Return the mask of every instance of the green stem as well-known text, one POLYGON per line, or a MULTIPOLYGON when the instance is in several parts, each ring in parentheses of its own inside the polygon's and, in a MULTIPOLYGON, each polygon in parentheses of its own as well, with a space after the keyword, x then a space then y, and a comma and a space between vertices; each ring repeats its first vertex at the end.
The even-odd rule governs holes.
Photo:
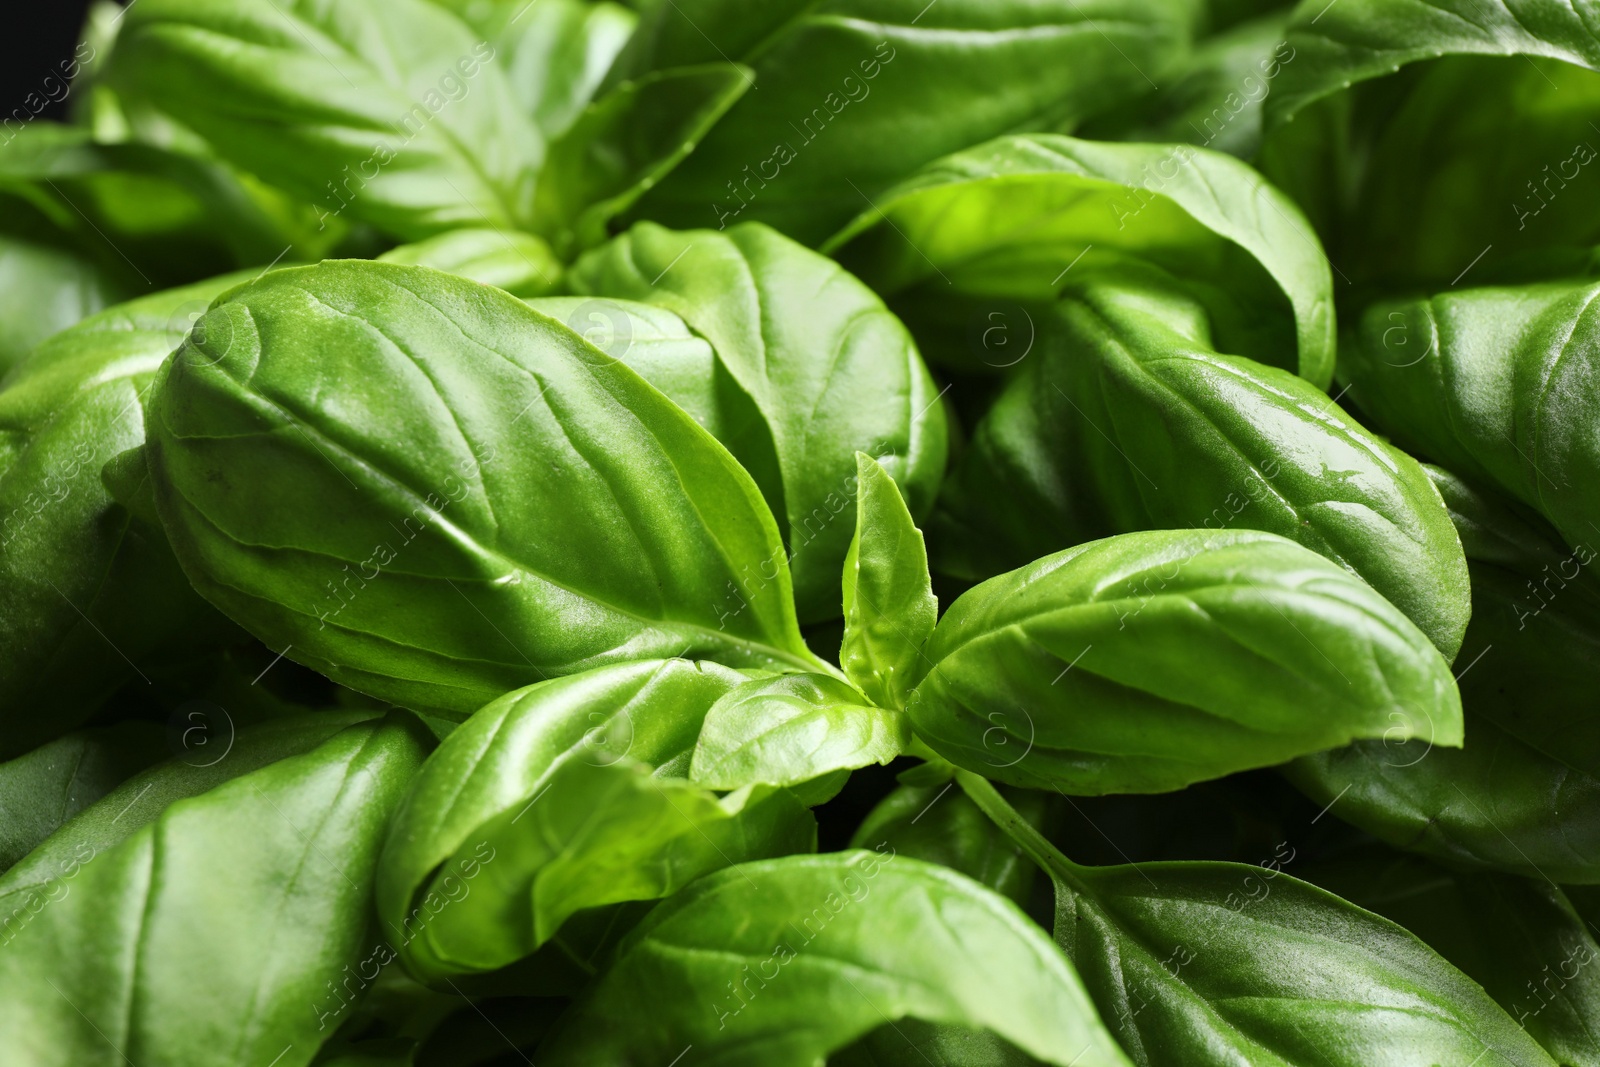
POLYGON ((971 772, 957 769, 955 779, 966 794, 1002 831, 1055 881, 1068 883, 1074 890, 1082 891, 1084 887, 1080 875, 1082 868, 1070 860, 1007 802, 989 780, 971 772))

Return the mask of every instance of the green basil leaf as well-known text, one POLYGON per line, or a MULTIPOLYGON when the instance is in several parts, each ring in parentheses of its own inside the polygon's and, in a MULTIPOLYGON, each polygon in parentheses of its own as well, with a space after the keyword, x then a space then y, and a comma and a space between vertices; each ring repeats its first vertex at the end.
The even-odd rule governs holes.
POLYGON ((713 346, 720 363, 764 417, 778 469, 766 475, 759 441, 724 440, 756 478, 774 514, 783 517, 799 615, 806 623, 838 617, 838 578, 852 534, 857 451, 877 455, 906 494, 913 515, 925 513, 942 477, 946 453, 946 423, 930 376, 904 327, 873 293, 831 261, 760 225, 742 225, 726 231, 673 232, 644 222, 577 262, 569 282, 581 294, 638 300, 670 309, 713 346))
POLYGON ((128 11, 107 75, 113 87, 162 109, 206 138, 224 158, 318 205, 330 216, 350 215, 395 235, 414 239, 461 226, 525 228, 531 220, 535 176, 544 154, 543 138, 530 117, 522 113, 488 42, 477 38, 462 22, 424 0, 284 0, 155 0, 128 11))
POLYGON ((1087 868, 1070 862, 1034 831, 981 779, 962 771, 957 775, 968 794, 1018 840, 1055 880, 1057 895, 1055 934, 1120 1043, 1141 1067, 1177 1067, 1201 1060, 1281 1067, 1301 1062, 1338 1067, 1368 1067, 1375 1063, 1462 1063, 1553 1067, 1553 1060, 1471 980, 1404 929, 1283 872, 1275 859, 1260 866, 1220 862, 1163 862, 1087 868))
POLYGON ((611 76, 614 80, 653 70, 720 61, 751 66, 755 88, 711 131, 700 148, 641 204, 644 216, 679 227, 724 226, 737 221, 762 221, 807 243, 819 242, 893 182, 933 159, 1015 130, 1064 129, 1158 80, 1186 42, 1194 14, 1190 4, 1168 0, 1043 0, 945 0, 930 9, 911 0, 840 0, 819 6, 794 0, 753 6, 732 0, 676 0, 649 9, 611 76))
POLYGON ((145 440, 143 401, 159 366, 193 324, 193 319, 215 295, 250 277, 236 274, 157 294, 108 309, 49 339, 7 378, 0 396, 0 704, 0 753, 20 753, 83 722, 115 687, 134 677, 165 644, 213 629, 221 623, 189 589, 163 537, 115 504, 100 478, 104 464, 145 440))
POLYGON ((1503 875, 1455 873, 1421 859, 1374 851, 1320 867, 1308 876, 1318 884, 1409 929, 1479 984, 1561 1064, 1583 1067, 1600 1065, 1600 970, 1600 944, 1561 889, 1542 880, 1503 875))
POLYGON ((1528 287, 1484 289, 1376 304, 1361 317, 1358 335, 1342 354, 1341 368, 1359 405, 1398 443, 1472 481, 1496 487, 1540 510, 1573 546, 1597 538, 1600 497, 1593 489, 1600 474, 1600 446, 1587 428, 1593 420, 1592 385, 1600 371, 1598 284, 1565 282, 1528 287))
POLYGON ((846 675, 874 702, 884 708, 903 708, 910 677, 916 673, 921 649, 937 622, 937 601, 932 591, 925 542, 892 478, 875 459, 857 453, 857 524, 843 568, 845 631, 839 657, 846 675))
POLYGON ((1424 739, 1385 738, 1298 760, 1288 770, 1289 779, 1329 812, 1398 847, 1415 850, 1455 866, 1509 870, 1529 877, 1600 883, 1600 734, 1593 717, 1593 679, 1600 666, 1600 587, 1587 569, 1597 554, 1587 545, 1568 550, 1556 533, 1536 517, 1441 471, 1432 474, 1459 525, 1471 565, 1473 613, 1457 664, 1467 740, 1462 751, 1437 750, 1424 739))
MULTIPOLYGON (((75 855, 105 852, 160 816, 168 807, 283 759, 304 754, 342 730, 372 718, 372 712, 322 712, 268 722, 234 732, 230 724, 216 723, 215 734, 225 753, 217 758, 197 746, 131 777, 65 823, 0 877, 0 916, 21 916, 38 896, 51 888, 75 855)), ((0 930, 11 931, 0 919, 0 930)))
POLYGON ((23 360, 36 344, 116 301, 123 286, 118 281, 79 253, 0 233, 0 377, 23 360))
POLYGON ((861 693, 841 681, 819 674, 794 674, 749 681, 727 693, 709 710, 694 752, 690 776, 697 784, 714 789, 736 789, 750 784, 798 785, 837 770, 851 770, 873 763, 886 764, 903 753, 910 741, 909 725, 902 713, 867 703, 861 693))
POLYGON ((102 729, 82 731, 61 738, 0 766, 0 810, 5 817, 0 826, 0 874, 13 866, 72 817, 107 794, 125 779, 167 755, 160 730, 149 723, 129 722, 102 729))
POLYGON ((1583 192, 1567 192, 1596 158, 1600 140, 1591 124, 1600 106, 1600 38, 1586 15, 1555 0, 1477 4, 1440 0, 1397 6, 1362 2, 1319 13, 1306 4, 1297 12, 1286 41, 1297 53, 1267 105, 1271 133, 1264 161, 1267 174, 1298 195, 1327 201, 1317 215, 1346 278, 1408 288, 1453 286, 1470 271, 1478 283, 1517 276, 1553 278, 1574 273, 1600 238, 1600 226, 1583 192), (1336 135, 1312 150, 1311 174, 1294 165, 1306 138, 1321 129, 1336 135), (1327 188, 1316 170, 1340 172, 1335 188, 1327 188), (1480 147, 1487 142, 1497 149, 1486 157, 1480 147))
POLYGON ((272 647, 354 689, 448 718, 462 718, 511 688, 613 662, 679 654, 754 666, 823 669, 798 636, 778 533, 754 485, 722 447, 638 375, 509 295, 431 270, 387 264, 332 262, 278 272, 219 300, 204 319, 205 337, 187 344, 168 362, 151 398, 150 467, 164 524, 195 588, 272 647))
POLYGON ((523 298, 538 297, 556 288, 563 268, 545 241, 530 234, 488 229, 459 229, 395 248, 377 257, 379 261, 434 268, 499 288, 523 298))
POLYGON ((1162 528, 1259 529, 1290 538, 1361 576, 1422 629, 1448 659, 1454 659, 1467 624, 1469 603, 1466 560, 1438 493, 1418 463, 1362 428, 1312 385, 1284 371, 1215 350, 1204 309, 1178 291, 1152 283, 1092 284, 1075 291, 1039 324, 1039 351, 1018 373, 978 428, 946 490, 934 528, 946 554, 939 566, 955 574, 983 578, 1078 542, 1115 533, 1162 528))
POLYGON ((340 1007, 322 1010, 336 981, 368 955, 365 930, 375 862, 384 827, 408 779, 426 752, 426 730, 404 713, 380 722, 350 727, 308 753, 290 757, 175 805, 115 846, 76 854, 53 885, 63 892, 42 896, 0 955, 0 1014, 15 1063, 106 1065, 125 1063, 271 1062, 298 1067, 310 1062, 340 1007))
POLYGON ((907 709, 919 738, 948 761, 1004 782, 1071 793, 1162 792, 1244 769, 1265 766, 1362 737, 1425 737, 1440 745, 1461 745, 1460 700, 1446 662, 1415 626, 1360 579, 1316 554, 1273 534, 1244 531, 1166 531, 1129 534, 1078 546, 979 585, 959 598, 940 621, 923 652, 932 666, 913 691, 907 709))
POLYGON ((814 848, 815 822, 798 800, 783 791, 746 792, 721 799, 683 780, 701 723, 713 703, 746 680, 743 674, 715 665, 667 659, 618 665, 527 687, 487 705, 448 737, 416 778, 396 817, 379 867, 379 910, 411 972, 429 983, 507 966, 541 948, 579 910, 666 896, 699 875, 741 860, 814 848))
POLYGON ((1399 7, 1376 0, 1354 0, 1323 12, 1309 3, 1297 8, 1288 39, 1298 55, 1267 105, 1271 121, 1287 121, 1308 104, 1359 82, 1391 74, 1401 66, 1450 54, 1552 57, 1577 66, 1600 68, 1600 37, 1581 11, 1558 0, 1484 0, 1424 0, 1399 7))
POLYGON ((947 868, 868 851, 747 863, 703 878, 657 907, 629 937, 609 970, 568 1015, 541 1053, 544 1064, 592 1064, 621 1058, 666 1062, 692 1048, 695 1062, 781 1067, 811 1065, 884 1023, 907 1018, 991 1031, 1049 1064, 1095 1067, 1128 1063, 1096 1018, 1075 976, 1054 946, 1010 901, 947 868), (653 1007, 648 1015, 638 1012, 642 997, 653 1007))
POLYGON ((748 69, 720 63, 651 73, 620 84, 585 109, 562 136, 552 142, 538 190, 536 208, 540 230, 552 234, 559 247, 567 251, 599 245, 607 236, 607 222, 627 209, 683 161, 750 86, 748 69))
POLYGON ((1188 145, 1109 144, 1042 134, 1006 137, 938 161, 889 190, 825 247, 838 251, 842 262, 880 292, 896 296, 921 286, 932 300, 948 299, 950 288, 972 296, 1044 301, 1095 272, 1136 262, 1152 265, 1175 276, 1209 312, 1219 348, 1288 369, 1324 389, 1332 377, 1335 349, 1332 279, 1322 248, 1298 208, 1243 162, 1188 145))
POLYGON ((557 137, 569 128, 593 96, 636 26, 637 16, 621 4, 583 0, 433 0, 455 13, 495 45, 496 58, 516 99, 549 139, 557 137))

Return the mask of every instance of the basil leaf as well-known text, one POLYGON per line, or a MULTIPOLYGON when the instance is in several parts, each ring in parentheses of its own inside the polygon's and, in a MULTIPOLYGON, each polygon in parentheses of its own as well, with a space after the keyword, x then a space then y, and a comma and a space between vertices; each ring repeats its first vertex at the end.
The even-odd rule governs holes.
POLYGON ((36 344, 117 300, 122 285, 79 253, 0 233, 0 377, 23 360, 36 344))
POLYGON ((101 480, 101 468, 120 453, 144 442, 143 402, 158 367, 211 298, 249 276, 235 274, 164 292, 108 309, 49 339, 7 378, 0 396, 0 617, 0 753, 21 753, 84 722, 118 685, 137 677, 163 645, 223 626, 188 587, 159 531, 134 520, 115 504, 101 480))
POLYGON ((0 916, 19 915, 56 882, 75 856, 105 852, 159 817, 169 806, 286 758, 304 754, 343 730, 372 718, 372 712, 321 712, 264 723, 229 734, 223 758, 189 750, 131 777, 65 823, 0 877, 0 916))
POLYGON ((541 1054, 551 1065, 590 1064, 620 1057, 666 1062, 692 1047, 693 1062, 810 1066, 881 1024, 906 1018, 990 1030, 1046 1063, 1087 1067, 1128 1062, 1100 1025, 1073 972, 1044 935, 1006 898, 946 868, 869 851, 748 863, 704 878, 662 904, 632 933, 603 977, 566 1017, 541 1054), (654 1006, 648 1017, 638 1012, 641 996, 654 1006))
POLYGON ((1356 399, 1382 429, 1412 450, 1473 481, 1496 487, 1543 512, 1571 545, 1596 538, 1595 522, 1600 521, 1600 497, 1591 488, 1600 472, 1600 449, 1585 428, 1593 417, 1590 385, 1600 371, 1595 340, 1600 318, 1595 303, 1600 286, 1591 282, 1569 282, 1527 287, 1484 289, 1374 305, 1360 320, 1358 337, 1346 348, 1341 365, 1356 399))
POLYGON ((552 143, 536 197, 539 225, 564 250, 593 247, 606 239, 608 222, 628 208, 683 161, 750 86, 748 69, 720 63, 651 73, 620 84, 586 108, 563 135, 552 143))
POLYGON ((1270 533, 1168 531, 1130 534, 1078 546, 983 583, 960 597, 941 619, 923 652, 932 666, 913 691, 907 709, 919 738, 948 761, 1005 782, 1072 793, 1161 792, 1366 737, 1426 737, 1438 745, 1461 745, 1460 700, 1444 660, 1416 627, 1358 578, 1320 556, 1270 533))
POLYGON ((487 229, 459 229, 395 248, 378 257, 379 261, 434 268, 505 290, 519 297, 538 297, 556 288, 563 268, 546 243, 534 235, 487 229))
POLYGON ((427 982, 443 982, 455 975, 496 970, 536 951, 580 909, 666 896, 700 874, 749 858, 814 849, 815 821, 797 800, 783 791, 750 791, 721 799, 682 780, 702 719, 716 700, 734 690, 746 676, 715 665, 669 660, 623 664, 528 687, 490 703, 449 736, 415 779, 394 821, 379 867, 378 908, 410 971, 427 982))
POLYGON ((1158 79, 1187 40, 1193 13, 1190 5, 1162 0, 1048 0, 1038 3, 946 0, 932 8, 902 0, 840 0, 820 6, 792 0, 754 7, 731 0, 677 0, 644 11, 639 30, 611 74, 613 80, 689 64, 721 62, 749 64, 757 90, 746 95, 687 161, 641 203, 647 218, 687 228, 761 220, 807 244, 820 241, 894 181, 933 159, 1015 130, 1067 128, 1158 79))
POLYGON ((720 364, 759 409, 777 459, 777 471, 764 471, 764 441, 745 439, 723 441, 754 474, 774 514, 783 518, 800 620, 809 622, 838 617, 838 576, 850 543, 857 451, 877 455, 904 491, 913 514, 926 513, 943 473, 947 426, 930 377, 904 327, 865 286, 830 261, 762 226, 744 225, 725 231, 674 232, 643 222, 578 262, 569 282, 581 294, 639 300, 671 310, 714 347, 720 364))
POLYGON ((59 739, 0 766, 0 810, 6 818, 0 826, 0 874, 13 866, 75 814, 102 798, 132 774, 166 756, 160 730, 148 723, 130 722, 99 730, 81 731, 59 739))
POLYGON ((1109 144, 1041 134, 1006 137, 938 161, 876 198, 875 205, 827 243, 848 267, 879 291, 895 297, 922 286, 934 300, 947 299, 951 288, 971 296, 1043 301, 1103 269, 1122 269, 1129 261, 1152 265, 1173 275, 1209 312, 1218 347, 1296 372, 1319 388, 1326 388, 1333 370, 1335 342, 1331 273, 1321 247, 1298 209, 1247 165, 1222 154, 1186 145, 1109 144))
POLYGON ((901 713, 867 703, 860 692, 833 678, 815 674, 796 674, 749 681, 721 697, 708 713, 695 749, 689 777, 698 784, 715 789, 736 789, 750 784, 799 785, 834 771, 854 769, 873 763, 886 764, 902 753, 910 742, 909 726, 901 713))
POLYGON ((1147 283, 1096 283, 1077 290, 1039 322, 1039 351, 1016 375, 979 427, 947 489, 935 528, 947 553, 939 566, 958 575, 983 578, 1078 542, 1115 533, 1161 528, 1260 529, 1290 538, 1361 576, 1421 628, 1449 660, 1460 647, 1470 608, 1466 561, 1438 494, 1418 463, 1359 426, 1309 383, 1275 368, 1216 351, 1204 310, 1194 301, 1153 279, 1147 283))
POLYGON ((53 884, 62 894, 41 897, 0 955, 0 1014, 17 1062, 108 1065, 125 1062, 184 1063, 215 1061, 220 1053, 232 1061, 307 1065, 326 1033, 328 988, 369 953, 364 933, 374 863, 385 823, 424 751, 426 731, 408 715, 344 730, 308 753, 286 759, 177 804, 112 848, 76 853, 53 884))
POLYGON ((151 398, 150 468, 164 524, 191 582, 266 644, 352 688, 448 718, 461 718, 513 687, 607 663, 678 654, 751 665, 823 669, 798 636, 778 534, 750 479, 715 441, 637 375, 508 295, 434 271, 388 264, 333 262, 274 273, 221 299, 204 318, 205 338, 189 342, 168 362, 151 398))
POLYGON ((1372 0, 1357 0, 1320 14, 1311 4, 1298 7, 1288 39, 1299 57, 1288 69, 1268 107, 1272 121, 1286 121, 1310 103, 1362 81, 1387 75, 1404 65, 1449 54, 1546 56, 1591 69, 1600 68, 1600 38, 1580 11, 1557 0, 1521 0, 1513 5, 1500 0, 1473 3, 1468 0, 1425 0, 1401 7, 1372 0))
POLYGON ((1287 770, 1290 780, 1333 814, 1398 847, 1416 850, 1455 866, 1496 868, 1534 877, 1600 883, 1600 734, 1593 722, 1593 678, 1600 665, 1600 587, 1586 570, 1596 557, 1592 547, 1567 548, 1541 520, 1438 470, 1434 477, 1459 524, 1470 562, 1474 611, 1457 663, 1468 742, 1461 751, 1437 751, 1423 739, 1388 738, 1298 760, 1287 770))
POLYGON ((1297 53, 1268 104, 1269 125, 1276 125, 1263 160, 1267 174, 1303 200, 1323 199, 1318 221, 1348 279, 1409 288, 1454 286, 1468 271, 1480 283, 1515 276, 1557 278, 1577 272, 1600 233, 1584 194, 1564 192, 1596 157, 1597 138, 1591 123, 1600 101, 1600 39, 1584 14, 1552 0, 1474 5, 1452 0, 1425 0, 1413 5, 1343 4, 1323 17, 1308 5, 1297 12, 1286 41, 1297 53), (1337 133, 1315 150, 1309 168, 1295 165, 1304 143, 1316 130, 1296 131, 1305 124, 1337 133), (1332 188, 1316 172, 1339 174, 1332 188), (1487 159, 1481 145, 1496 145, 1487 159))
POLYGON ((616 55, 621 51, 637 24, 637 15, 618 3, 575 0, 433 0, 459 16, 495 46, 497 63, 504 69, 508 86, 522 107, 550 139, 566 131, 594 95, 616 55))
POLYGON ((874 702, 884 708, 903 708, 910 677, 916 673, 921 649, 937 622, 937 601, 933 593, 922 532, 917 529, 894 481, 877 461, 857 453, 857 527, 844 563, 843 582, 845 629, 839 660, 847 676, 874 702))
POLYGON ((328 216, 350 215, 395 235, 415 239, 460 226, 525 227, 531 221, 534 178, 544 154, 543 138, 531 119, 521 112, 495 58, 495 48, 426 0, 284 0, 155 0, 128 11, 107 76, 114 88, 159 107, 203 136, 224 158, 322 207, 328 216))
POLYGON ((1329 1067, 1367 1067, 1374 1063, 1472 1063, 1552 1067, 1553 1061, 1476 984, 1402 928, 1271 867, 1219 862, 1164 862, 1088 868, 1069 862, 1007 806, 986 782, 958 771, 960 784, 1052 875, 1058 892, 1055 937, 1073 961, 1108 1024, 1135 1063, 1151 1067, 1207 1061, 1275 1065, 1312 1062, 1329 1067))
POLYGON ((1454 873, 1417 858, 1373 852, 1324 866, 1309 876, 1318 884, 1409 929, 1479 984, 1560 1063, 1586 1067, 1600 1063, 1600 974, 1600 945, 1561 889, 1545 881, 1497 874, 1454 873))

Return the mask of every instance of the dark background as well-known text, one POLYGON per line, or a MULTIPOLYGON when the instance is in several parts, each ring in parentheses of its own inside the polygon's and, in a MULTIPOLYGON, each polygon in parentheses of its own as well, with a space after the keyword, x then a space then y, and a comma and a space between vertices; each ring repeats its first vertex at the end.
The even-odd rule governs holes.
MULTIPOLYGON (((8 115, 22 104, 29 93, 40 92, 44 79, 60 70, 59 63, 73 55, 90 0, 49 0, 43 3, 6 5, 10 8, 8 31, 0 35, 0 115, 8 115)), ((63 102, 47 106, 42 117, 63 119, 66 105, 72 100, 70 94, 63 102)))

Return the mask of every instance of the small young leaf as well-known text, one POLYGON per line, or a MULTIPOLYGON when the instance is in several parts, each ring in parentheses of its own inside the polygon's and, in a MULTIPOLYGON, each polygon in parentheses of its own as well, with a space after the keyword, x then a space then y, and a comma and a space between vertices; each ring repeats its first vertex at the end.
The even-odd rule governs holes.
POLYGON ((496 287, 523 298, 537 297, 556 289, 562 272, 561 263, 543 240, 531 234, 501 230, 468 228, 455 230, 393 249, 378 257, 378 261, 430 267, 496 287))
POLYGON ((875 763, 885 764, 903 752, 910 739, 908 722, 900 711, 865 703, 860 693, 835 678, 816 674, 791 674, 749 681, 725 694, 709 711, 695 750, 690 776, 697 784, 714 789, 736 789, 750 784, 798 785, 837 770, 849 770, 875 763))
POLYGON ((892 478, 875 459, 857 452, 857 527, 844 563, 843 580, 845 631, 839 659, 846 674, 872 700, 884 708, 902 708, 921 650, 937 621, 937 601, 932 591, 924 542, 892 478))

